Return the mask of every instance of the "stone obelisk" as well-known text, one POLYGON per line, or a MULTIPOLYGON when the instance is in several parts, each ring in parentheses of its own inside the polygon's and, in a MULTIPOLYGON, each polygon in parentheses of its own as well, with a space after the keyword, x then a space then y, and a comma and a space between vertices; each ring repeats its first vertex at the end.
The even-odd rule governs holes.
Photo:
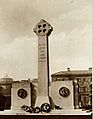
POLYGON ((35 28, 34 27, 34 32, 37 34, 38 38, 38 89, 36 101, 35 106, 39 106, 39 107, 44 103, 49 103, 50 105, 49 100, 49 60, 48 45, 48 37, 53 29, 51 25, 43 19, 41 19, 39 23, 38 22, 35 28))

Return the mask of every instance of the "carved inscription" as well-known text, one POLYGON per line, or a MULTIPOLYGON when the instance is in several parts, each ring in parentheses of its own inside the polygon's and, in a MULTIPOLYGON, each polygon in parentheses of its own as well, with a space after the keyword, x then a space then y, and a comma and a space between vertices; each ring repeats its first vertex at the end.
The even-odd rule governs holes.
POLYGON ((47 59, 46 52, 47 48, 46 50, 46 45, 44 44, 39 44, 39 62, 45 62, 47 59))

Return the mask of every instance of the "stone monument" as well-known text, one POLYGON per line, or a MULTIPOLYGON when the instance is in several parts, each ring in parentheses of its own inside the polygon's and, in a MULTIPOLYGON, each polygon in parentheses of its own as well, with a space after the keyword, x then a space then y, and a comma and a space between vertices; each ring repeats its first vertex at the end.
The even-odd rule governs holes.
POLYGON ((38 91, 36 101, 35 106, 39 106, 39 107, 44 103, 49 103, 49 60, 48 45, 48 37, 53 29, 51 25, 47 22, 45 20, 41 19, 42 20, 38 23, 34 29, 34 32, 37 34, 38 38, 38 91))

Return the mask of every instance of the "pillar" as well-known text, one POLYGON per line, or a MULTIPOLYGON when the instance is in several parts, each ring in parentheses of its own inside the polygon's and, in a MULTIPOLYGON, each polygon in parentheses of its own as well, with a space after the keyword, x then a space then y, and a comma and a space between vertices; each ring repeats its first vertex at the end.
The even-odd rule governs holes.
POLYGON ((78 86, 77 81, 74 81, 74 83, 75 95, 74 94, 75 98, 74 97, 75 100, 75 109, 79 109, 79 90, 78 86))
POLYGON ((44 103, 50 103, 49 100, 49 60, 48 45, 48 37, 53 29, 51 25, 47 22, 45 20, 41 19, 42 20, 38 23, 34 29, 34 32, 37 34, 38 38, 38 91, 37 95, 36 102, 35 106, 39 106, 39 107, 44 103))

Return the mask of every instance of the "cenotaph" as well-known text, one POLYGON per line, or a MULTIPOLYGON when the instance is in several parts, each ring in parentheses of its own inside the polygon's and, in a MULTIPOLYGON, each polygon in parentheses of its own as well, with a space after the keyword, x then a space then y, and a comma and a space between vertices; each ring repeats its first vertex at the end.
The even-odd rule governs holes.
POLYGON ((38 91, 36 101, 35 106, 39 106, 39 107, 44 103, 49 103, 50 105, 49 98, 49 60, 48 45, 48 37, 51 33, 51 32, 53 29, 51 25, 43 19, 41 19, 39 23, 38 22, 35 28, 34 27, 34 32, 37 34, 38 38, 38 91))

